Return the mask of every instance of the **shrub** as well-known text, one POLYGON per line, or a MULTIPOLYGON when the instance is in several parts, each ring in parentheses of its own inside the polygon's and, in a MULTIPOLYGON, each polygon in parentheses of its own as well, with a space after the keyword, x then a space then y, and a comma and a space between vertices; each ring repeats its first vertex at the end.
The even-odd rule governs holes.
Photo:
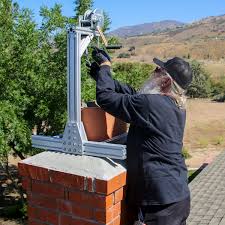
POLYGON ((186 159, 191 158, 191 155, 189 153, 187 148, 185 147, 183 147, 182 150, 182 156, 186 159))
POLYGON ((224 137, 222 136, 218 136, 214 138, 214 142, 216 145, 220 145, 223 144, 224 140, 224 137))
POLYGON ((213 101, 222 102, 224 102, 225 100, 225 77, 223 76, 220 77, 216 80, 212 81, 212 93, 213 101))
MULTIPOLYGON (((140 63, 114 63, 113 66, 113 77, 119 81, 126 83, 130 85, 136 89, 140 88, 141 84, 147 79, 153 70, 153 65, 140 63)), ((83 63, 82 70, 82 100, 86 102, 94 100, 96 96, 95 95, 95 81, 88 75, 88 71, 83 63)))
POLYGON ((211 82, 209 76, 206 72, 202 67, 200 63, 196 61, 193 61, 191 64, 192 69, 193 73, 193 80, 187 91, 187 95, 193 98, 205 98, 210 96, 211 90, 211 82))
POLYGON ((191 65, 193 73, 193 79, 191 85, 188 87, 187 94, 189 96, 192 98, 206 98, 210 96, 211 94, 211 80, 209 75, 203 68, 200 63, 194 60, 194 61, 191 62, 191 65))
POLYGON ((114 75, 115 78, 120 81, 124 83, 126 83, 130 85, 136 89, 139 89, 140 87, 147 78, 149 78, 150 75, 154 68, 154 66, 149 64, 143 63, 115 63, 113 67, 114 75))
POLYGON ((131 46, 128 51, 132 51, 130 52, 135 51, 135 46, 131 46))
POLYGON ((128 53, 120 53, 117 58, 130 58, 130 54, 128 53))

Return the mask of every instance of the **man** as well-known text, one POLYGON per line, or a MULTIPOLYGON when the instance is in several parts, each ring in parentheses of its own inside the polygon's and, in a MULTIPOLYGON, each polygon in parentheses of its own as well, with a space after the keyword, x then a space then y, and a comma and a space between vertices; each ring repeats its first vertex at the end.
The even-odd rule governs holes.
POLYGON ((109 113, 130 124, 127 141, 128 199, 129 204, 137 206, 139 210, 138 219, 148 225, 185 225, 190 209, 190 195, 187 178, 187 171, 184 160, 182 156, 182 142, 186 116, 185 107, 185 91, 192 80, 192 73, 189 64, 180 58, 176 57, 164 63, 157 59, 152 60, 158 65, 151 77, 143 86, 138 93, 131 87, 127 85, 121 84, 117 81, 112 79, 110 70, 111 64, 109 56, 103 50, 95 49, 92 54, 94 59, 97 63, 92 64, 90 75, 97 81, 96 92, 96 99, 99 106, 109 113))

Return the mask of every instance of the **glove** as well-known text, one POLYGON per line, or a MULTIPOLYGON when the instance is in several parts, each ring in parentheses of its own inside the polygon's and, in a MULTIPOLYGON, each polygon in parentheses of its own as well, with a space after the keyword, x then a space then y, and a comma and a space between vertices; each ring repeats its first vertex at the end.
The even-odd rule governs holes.
POLYGON ((95 62, 93 62, 90 67, 90 72, 89 73, 92 78, 96 81, 97 81, 98 72, 100 68, 98 64, 95 62))
POLYGON ((95 47, 93 51, 92 52, 92 56, 94 60, 99 66, 103 63, 108 61, 111 62, 110 56, 103 50, 96 47, 95 47))

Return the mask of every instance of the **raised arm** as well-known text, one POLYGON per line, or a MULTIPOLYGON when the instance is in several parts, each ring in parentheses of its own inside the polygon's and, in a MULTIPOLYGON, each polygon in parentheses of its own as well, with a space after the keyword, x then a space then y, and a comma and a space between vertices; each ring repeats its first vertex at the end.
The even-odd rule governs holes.
MULTIPOLYGON (((137 93, 135 89, 130 86, 126 84, 123 84, 118 81, 113 79, 113 80, 115 86, 115 90, 117 93, 128 94, 133 95, 137 93)), ((90 75, 96 82, 97 80, 97 78, 99 74, 99 70, 100 68, 98 64, 96 63, 92 63, 90 71, 90 75)), ((108 76, 110 76, 112 79, 111 74, 112 73, 109 73, 108 76)))
POLYGON ((136 90, 127 84, 120 83, 120 82, 114 79, 115 86, 115 90, 117 93, 128 94, 132 95, 137 94, 136 90))
POLYGON ((146 126, 147 119, 147 115, 145 114, 146 110, 146 105, 148 105, 148 101, 145 95, 135 94, 133 95, 125 93, 120 93, 116 91, 116 85, 115 81, 111 78, 110 66, 104 65, 99 68, 97 77, 96 94, 96 98, 98 105, 102 108, 107 112, 121 119, 128 123, 133 123, 139 126, 146 126))

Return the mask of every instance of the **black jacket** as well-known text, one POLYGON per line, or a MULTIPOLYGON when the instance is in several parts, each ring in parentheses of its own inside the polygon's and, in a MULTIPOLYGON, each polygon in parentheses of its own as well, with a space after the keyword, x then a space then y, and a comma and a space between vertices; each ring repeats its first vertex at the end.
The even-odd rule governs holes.
POLYGON ((156 205, 167 204, 180 201, 184 199, 190 195, 188 187, 186 166, 182 155, 183 137, 186 115, 185 110, 179 109, 176 105, 172 98, 162 95, 139 94, 132 88, 127 85, 120 84, 118 81, 112 79, 109 66, 102 66, 97 77, 96 98, 98 103, 104 110, 113 115, 130 124, 127 141, 127 160, 128 182, 128 200, 131 204, 146 205, 156 205))

